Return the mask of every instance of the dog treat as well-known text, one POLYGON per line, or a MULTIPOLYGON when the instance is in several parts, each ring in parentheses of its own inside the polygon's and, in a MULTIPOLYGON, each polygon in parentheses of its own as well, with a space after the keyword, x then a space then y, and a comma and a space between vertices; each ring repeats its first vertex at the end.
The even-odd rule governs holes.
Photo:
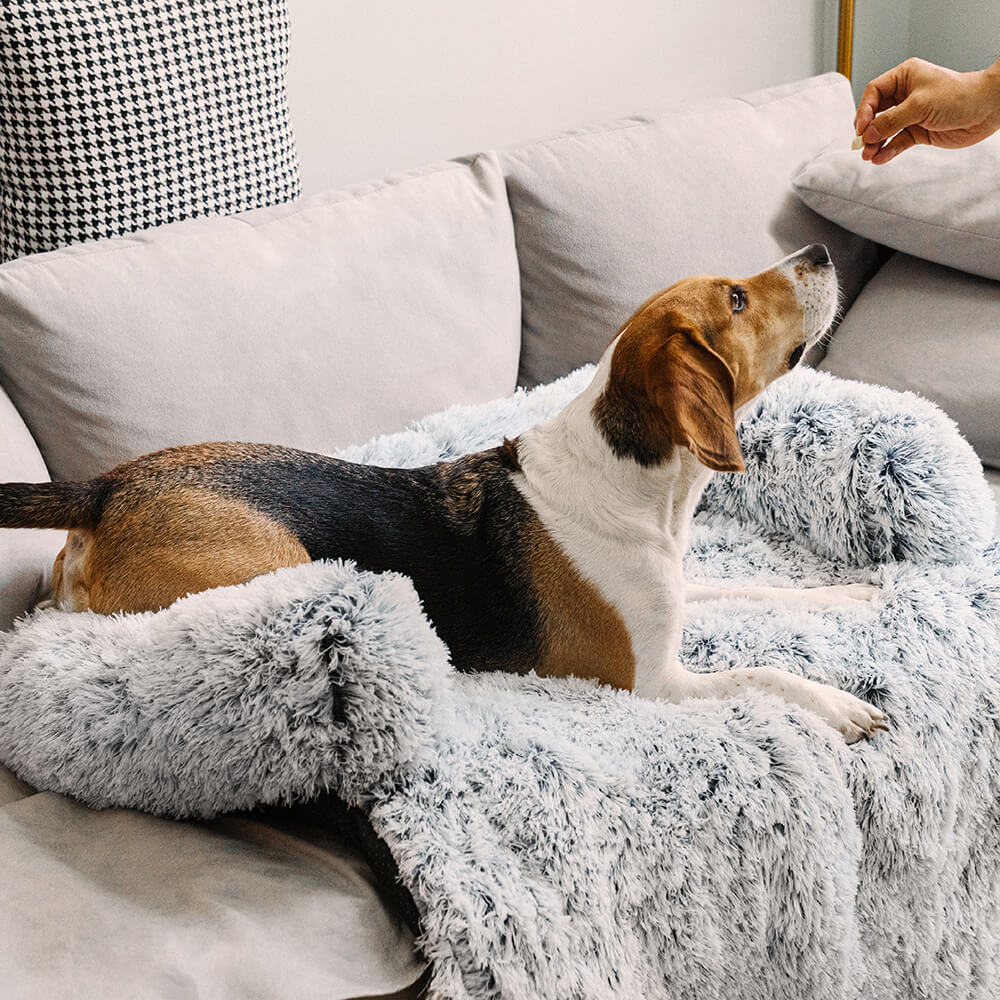
POLYGON ((862 136, 858 135, 853 139, 852 146, 852 150, 858 150, 864 148, 865 142, 862 136))

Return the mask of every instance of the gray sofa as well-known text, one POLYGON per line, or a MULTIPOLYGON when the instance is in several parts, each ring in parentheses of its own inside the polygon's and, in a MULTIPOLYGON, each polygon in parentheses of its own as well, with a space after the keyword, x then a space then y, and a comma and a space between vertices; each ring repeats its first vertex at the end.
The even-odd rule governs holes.
MULTIPOLYGON (((860 338, 906 262, 804 207, 791 182, 808 161, 850 146, 853 105, 848 81, 832 74, 736 98, 580 130, 498 154, 486 153, 234 218, 197 220, 15 261, 0 267, 0 456, 6 481, 83 477, 158 446, 210 439, 263 439, 325 452, 385 432, 444 405, 478 402, 550 379, 596 358, 629 312, 650 293, 691 272, 750 274, 810 241, 827 243, 843 282, 844 333, 860 338)), ((379 897, 374 877, 353 846, 299 814, 237 816, 209 823, 174 823, 124 811, 92 812, 64 797, 36 792, 0 768, 0 850, 6 874, 0 905, 0 962, 9 996, 353 997, 393 993, 418 979, 423 966, 399 915, 379 897)), ((44 592, 59 533, 4 531, 0 564, 0 624, 6 627, 44 592)), ((885 372, 866 368, 869 379, 895 383, 890 357, 885 372)), ((836 338, 827 365, 841 372, 845 363, 836 338)))

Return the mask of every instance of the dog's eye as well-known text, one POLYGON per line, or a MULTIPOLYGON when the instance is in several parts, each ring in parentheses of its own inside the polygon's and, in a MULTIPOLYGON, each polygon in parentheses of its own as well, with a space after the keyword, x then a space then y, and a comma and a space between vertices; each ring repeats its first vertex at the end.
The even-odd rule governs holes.
POLYGON ((732 286, 730 293, 730 301, 732 312, 737 313, 741 312, 746 308, 747 302, 747 298, 746 291, 740 286, 732 286))

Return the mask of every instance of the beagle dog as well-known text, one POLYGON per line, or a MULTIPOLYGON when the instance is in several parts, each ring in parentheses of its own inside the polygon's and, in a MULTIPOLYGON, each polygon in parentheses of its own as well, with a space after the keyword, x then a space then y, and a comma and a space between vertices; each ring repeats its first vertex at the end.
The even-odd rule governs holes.
MULTIPOLYGON (((813 244, 751 278, 696 277, 682 280, 642 304, 609 345, 588 388, 553 419, 486 451, 421 469, 394 469, 359 465, 279 446, 226 442, 174 447, 134 459, 88 482, 0 485, 0 527, 69 528, 66 545, 55 561, 50 606, 108 614, 159 609, 188 593, 237 583, 278 568, 323 558, 351 558, 363 569, 407 573, 458 669, 585 676, 651 698, 722 697, 760 689, 817 712, 851 742, 886 728, 886 714, 846 692, 768 666, 704 674, 687 672, 677 659, 685 603, 731 595, 777 600, 794 590, 685 586, 682 563, 694 508, 713 471, 745 470, 736 430, 739 414, 768 384, 794 367, 834 320, 837 280, 826 247, 813 244)), ((872 599, 875 588, 852 584, 797 592, 814 605, 872 599)))

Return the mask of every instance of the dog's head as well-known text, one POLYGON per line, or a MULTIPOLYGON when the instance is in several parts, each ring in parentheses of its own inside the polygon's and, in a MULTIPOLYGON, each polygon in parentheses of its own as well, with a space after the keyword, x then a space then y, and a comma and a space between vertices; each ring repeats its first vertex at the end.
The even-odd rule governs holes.
POLYGON ((721 471, 743 471, 745 467, 736 432, 736 411, 757 396, 767 385, 793 368, 833 322, 838 299, 836 275, 825 246, 816 243, 783 259, 771 268, 742 280, 707 275, 684 279, 647 300, 625 324, 612 346, 607 381, 593 408, 594 418, 615 453, 652 466, 667 460, 677 445, 688 448, 704 466, 721 471))

